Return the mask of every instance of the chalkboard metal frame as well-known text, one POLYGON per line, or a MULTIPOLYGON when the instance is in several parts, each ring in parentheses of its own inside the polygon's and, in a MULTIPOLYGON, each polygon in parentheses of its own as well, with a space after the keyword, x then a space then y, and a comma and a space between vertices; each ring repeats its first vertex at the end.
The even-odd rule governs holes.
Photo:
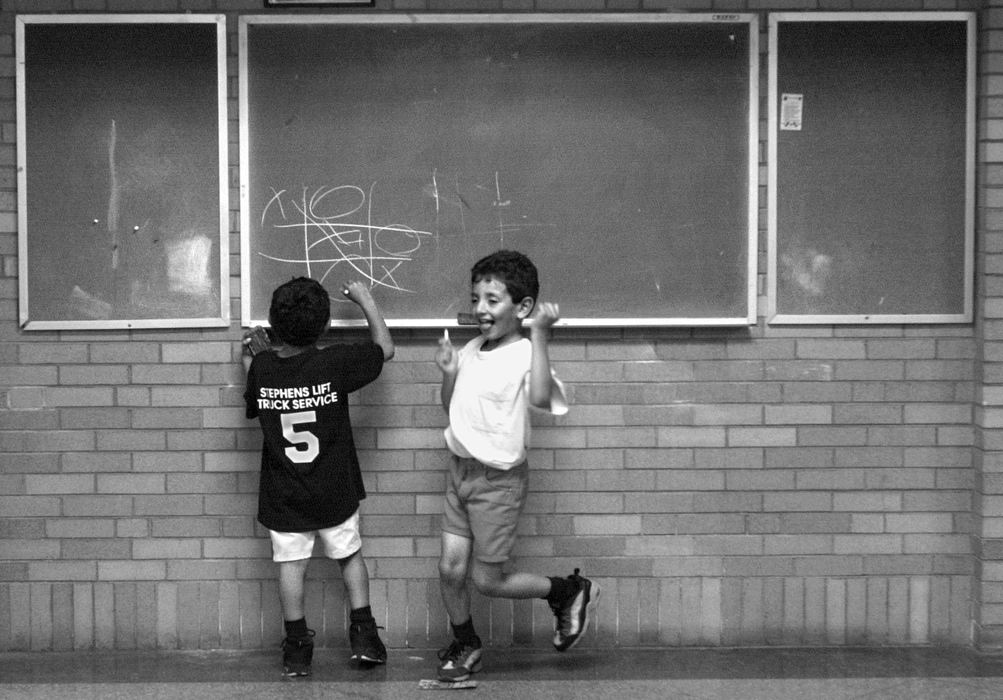
MULTIPOLYGON (((748 191, 746 207, 743 214, 746 230, 742 245, 744 255, 743 314, 718 317, 585 317, 563 318, 557 325, 570 327, 719 326, 747 326, 755 323, 757 290, 758 191, 759 17, 749 13, 734 14, 580 13, 487 14, 384 14, 253 16, 240 16, 238 33, 239 59, 241 243, 241 322, 243 326, 266 325, 267 309, 253 308, 251 303, 255 280, 251 270, 252 222, 250 199, 253 140, 249 125, 252 106, 249 99, 249 28, 258 25, 367 24, 384 25, 391 29, 394 25, 455 24, 593 23, 602 24, 627 23, 730 23, 748 26, 748 68, 747 161, 744 176, 748 191)), ((388 313, 387 324, 392 327, 412 328, 456 326, 456 318, 396 318, 388 313)), ((330 324, 336 327, 356 327, 364 324, 363 319, 335 319, 330 324)))
MULTIPOLYGON (((198 328, 227 327, 230 322, 229 295, 229 214, 228 191, 226 17, 221 14, 25 15, 15 17, 16 63, 18 189, 19 321, 24 330, 152 329, 157 328, 198 328), (205 33, 212 36, 201 48, 208 57, 198 70, 214 74, 214 84, 199 85, 202 94, 215 94, 215 134, 206 135, 215 142, 215 166, 186 172, 186 178, 217 182, 217 191, 204 193, 210 205, 198 211, 199 233, 178 241, 150 240, 167 247, 168 283, 154 282, 146 294, 155 307, 148 317, 131 313, 119 314, 128 318, 112 318, 115 306, 81 290, 78 302, 82 311, 54 314, 48 319, 32 305, 29 251, 33 237, 41 236, 34 229, 33 204, 45 194, 27 186, 35 155, 29 151, 27 106, 33 85, 27 78, 26 33, 65 31, 66 25, 135 26, 137 33, 149 25, 153 33, 162 25, 216 25, 205 33), (194 287, 203 301, 187 306, 164 299, 170 293, 191 294, 194 287), (218 267, 200 263, 207 256, 218 256, 218 267)), ((79 115, 67 112, 65 104, 55 103, 51 108, 32 112, 59 126, 72 123, 79 115)), ((172 140, 173 153, 190 164, 195 158, 193 145, 184 153, 185 141, 172 140)), ((138 45, 127 70, 134 72, 153 67, 143 61, 143 47, 138 45)), ((171 100, 170 91, 151 89, 141 98, 145 101, 171 100)), ((73 264, 75 250, 69 240, 59 252, 59 259, 73 264)), ((115 128, 113 123, 108 149, 114 172, 115 128)), ((108 201, 108 231, 113 227, 112 202, 117 195, 111 194, 108 201)), ((139 144, 130 146, 139 158, 151 156, 139 144)), ((109 249, 116 263, 119 246, 112 243, 109 249)), ((157 168, 154 164, 146 166, 149 172, 157 168)), ((181 205, 167 202, 168 209, 181 205)), ((143 227, 137 224, 131 231, 138 231, 143 227)), ((162 230, 176 231, 166 224, 162 230)))
MULTIPOLYGON (((775 325, 792 324, 931 324, 970 323, 973 318, 975 181, 976 97, 977 55, 976 14, 968 12, 919 12, 773 13, 769 15, 768 62, 768 303, 767 323, 775 325), (884 301, 883 297, 869 307, 848 309, 843 313, 802 313, 783 308, 778 289, 781 257, 784 253, 781 224, 778 220, 778 202, 785 194, 779 191, 778 174, 783 165, 779 163, 778 149, 781 127, 780 91, 779 58, 781 48, 780 27, 785 23, 831 23, 836 22, 933 22, 961 24, 965 29, 967 40, 963 48, 965 68, 964 141, 964 221, 958 224, 964 230, 947 232, 952 236, 957 232, 962 239, 956 244, 963 247, 963 271, 958 277, 953 293, 961 298, 956 312, 939 313, 883 313, 880 306, 884 301)), ((794 97, 794 119, 798 120, 801 106, 794 97)), ((811 105, 804 104, 804 122, 808 122, 811 105)), ((922 285, 922 270, 915 270, 915 280, 922 285)), ((813 263, 809 260, 805 273, 810 275, 813 263)))
POLYGON ((374 0, 264 0, 267 7, 299 7, 312 6, 316 7, 325 6, 374 6, 374 0))

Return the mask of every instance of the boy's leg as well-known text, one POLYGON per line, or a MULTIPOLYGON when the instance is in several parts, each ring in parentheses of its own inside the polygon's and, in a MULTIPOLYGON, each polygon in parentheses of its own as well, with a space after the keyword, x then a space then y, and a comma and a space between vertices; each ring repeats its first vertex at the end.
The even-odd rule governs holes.
POLYGON ((313 647, 313 631, 308 629, 305 620, 305 577, 310 559, 279 562, 279 592, 284 621, 286 636, 282 643, 284 674, 288 676, 308 676, 311 670, 313 647))
POLYGON ((369 595, 369 579, 368 568, 360 550, 349 556, 338 560, 349 600, 351 610, 350 615, 349 637, 353 660, 366 664, 384 664, 387 659, 386 649, 378 633, 378 627, 371 611, 369 595))
POLYGON ((516 572, 508 573, 504 571, 505 564, 501 562, 483 562, 475 559, 471 566, 471 578, 477 590, 485 596, 515 599, 534 598, 546 598, 551 591, 552 583, 549 578, 534 574, 522 572, 516 572))
POLYGON ((368 608, 370 604, 369 591, 369 575, 367 566, 360 550, 349 556, 338 560, 346 590, 348 594, 351 609, 368 608))
POLYGON ((455 637, 450 645, 438 652, 441 663, 438 670, 439 680, 456 682, 467 679, 470 674, 479 670, 481 663, 481 642, 474 629, 470 611, 470 595, 467 583, 468 566, 473 542, 467 537, 444 531, 442 535, 442 549, 439 566, 441 596, 455 637))
POLYGON ((291 621, 303 619, 305 615, 305 577, 310 559, 302 559, 293 561, 284 561, 279 563, 279 594, 284 620, 291 621))
POLYGON ((370 607, 369 572, 361 551, 360 516, 358 510, 339 525, 324 529, 319 532, 326 556, 338 560, 350 605, 349 638, 353 660, 368 664, 381 664, 386 662, 386 648, 379 637, 378 628, 370 607))
POLYGON ((485 478, 476 482, 476 491, 466 505, 475 548, 470 577, 478 590, 487 596, 509 598, 544 598, 550 606, 556 620, 553 644, 558 651, 565 651, 576 645, 587 628, 595 598, 599 595, 598 586, 578 575, 578 571, 566 578, 540 576, 523 572, 507 573, 503 569, 514 548, 517 537, 517 526, 528 491, 528 462, 506 471, 499 471, 479 464, 485 478))
POLYGON ((568 578, 548 577, 523 572, 505 573, 503 563, 474 561, 471 566, 472 572, 471 577, 478 591, 489 597, 514 598, 542 598, 547 601, 556 618, 555 633, 552 644, 559 651, 565 651, 575 646, 587 629, 599 592, 599 586, 590 580, 580 576, 577 569, 568 578))
POLYGON ((449 532, 442 532, 441 553, 439 565, 440 585, 441 596, 451 623, 455 624, 464 622, 470 618, 470 595, 467 582, 468 565, 472 549, 472 540, 449 532))

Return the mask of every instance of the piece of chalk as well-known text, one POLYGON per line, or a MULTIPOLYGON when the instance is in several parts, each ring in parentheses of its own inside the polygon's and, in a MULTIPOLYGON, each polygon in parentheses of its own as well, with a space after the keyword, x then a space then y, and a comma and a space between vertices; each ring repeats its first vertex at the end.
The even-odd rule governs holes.
POLYGON ((457 314, 457 323, 460 325, 477 325, 478 322, 475 314, 467 312, 461 312, 457 314))
POLYGON ((446 343, 450 342, 450 338, 449 334, 448 329, 444 329, 443 335, 443 339, 446 343))

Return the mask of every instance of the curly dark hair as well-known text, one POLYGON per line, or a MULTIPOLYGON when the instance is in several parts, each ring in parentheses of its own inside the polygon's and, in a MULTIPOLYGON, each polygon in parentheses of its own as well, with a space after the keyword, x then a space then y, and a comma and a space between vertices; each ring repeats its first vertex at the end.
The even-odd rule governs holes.
POLYGON ((299 277, 286 282, 274 290, 269 311, 269 323, 274 334, 283 342, 296 347, 303 347, 315 343, 327 329, 330 319, 330 297, 325 288, 316 280, 305 277, 299 277))
POLYGON ((474 284, 488 278, 493 278, 503 282, 513 301, 517 303, 529 296, 534 302, 538 299, 540 288, 537 269, 533 262, 525 255, 519 252, 510 250, 499 250, 481 259, 474 264, 471 273, 471 283, 474 284))

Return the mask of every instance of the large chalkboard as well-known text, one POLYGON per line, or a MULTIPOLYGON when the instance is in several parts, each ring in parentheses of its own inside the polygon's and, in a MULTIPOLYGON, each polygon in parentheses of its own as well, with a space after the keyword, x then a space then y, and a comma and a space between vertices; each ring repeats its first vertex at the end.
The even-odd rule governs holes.
POLYGON ((23 15, 16 23, 18 121, 19 275, 20 321, 29 330, 227 326, 229 322, 225 17, 208 15, 23 15))
POLYGON ((974 210, 975 18, 973 13, 778 14, 770 17, 770 181, 769 322, 774 323, 967 323, 972 317, 974 210))
MULTIPOLYGON (((541 298, 559 302, 567 325, 653 325, 748 324, 755 319, 757 21, 748 15, 563 15, 388 15, 241 17, 240 25, 242 320, 245 325, 265 320, 272 288, 294 275, 314 276, 336 291, 346 279, 366 279, 393 326, 446 324, 469 305, 469 268, 478 257, 503 247, 528 253, 541 269, 541 298)), ((351 304, 334 304, 334 324, 357 323, 351 304)))

